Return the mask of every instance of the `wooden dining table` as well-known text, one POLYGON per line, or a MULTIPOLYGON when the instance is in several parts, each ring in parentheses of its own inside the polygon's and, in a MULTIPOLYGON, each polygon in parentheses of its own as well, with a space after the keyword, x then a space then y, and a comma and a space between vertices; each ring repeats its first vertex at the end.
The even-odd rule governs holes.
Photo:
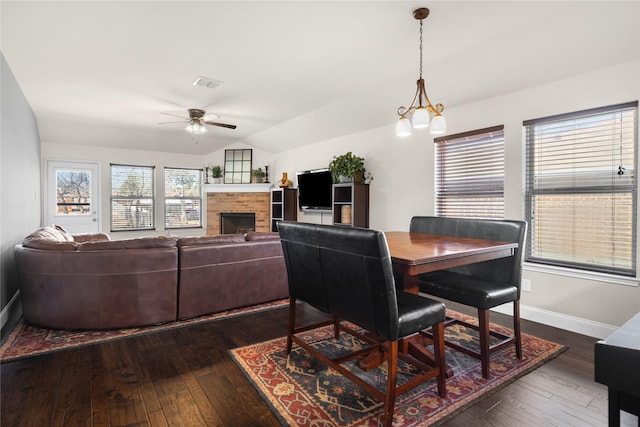
POLYGON ((403 281, 403 288, 406 292, 419 293, 418 275, 438 270, 511 256, 515 253, 518 243, 497 241, 441 235, 406 232, 402 231, 384 232, 387 241, 394 271, 402 275, 403 281))
MULTIPOLYGON (((402 231, 385 232, 394 272, 400 275, 402 282, 402 289, 407 292, 419 294, 418 275, 443 269, 512 256, 515 254, 518 243, 430 234, 406 232, 402 231)), ((433 364, 433 355, 424 345, 429 344, 423 335, 416 335, 402 340, 401 351, 410 354, 423 363, 433 364)), ((359 361, 360 368, 368 370, 382 362, 382 355, 378 353, 373 353, 359 361)), ((447 377, 451 377, 453 373, 451 369, 447 367, 447 377)))

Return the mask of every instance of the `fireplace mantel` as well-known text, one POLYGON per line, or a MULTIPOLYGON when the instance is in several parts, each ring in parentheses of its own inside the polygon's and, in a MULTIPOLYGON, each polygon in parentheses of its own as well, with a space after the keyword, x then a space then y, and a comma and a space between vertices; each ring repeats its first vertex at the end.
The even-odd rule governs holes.
POLYGON ((274 185, 271 183, 262 183, 258 184, 204 184, 204 188, 206 193, 239 193, 262 192, 270 192, 271 188, 274 185))

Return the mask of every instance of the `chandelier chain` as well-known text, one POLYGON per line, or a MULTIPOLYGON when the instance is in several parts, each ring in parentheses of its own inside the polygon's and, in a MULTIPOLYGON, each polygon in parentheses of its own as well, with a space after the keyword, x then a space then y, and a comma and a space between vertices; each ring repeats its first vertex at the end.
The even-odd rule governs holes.
POLYGON ((419 59, 419 74, 421 80, 422 78, 422 74, 423 54, 423 21, 421 18, 420 23, 420 36, 419 41, 420 39, 419 59))

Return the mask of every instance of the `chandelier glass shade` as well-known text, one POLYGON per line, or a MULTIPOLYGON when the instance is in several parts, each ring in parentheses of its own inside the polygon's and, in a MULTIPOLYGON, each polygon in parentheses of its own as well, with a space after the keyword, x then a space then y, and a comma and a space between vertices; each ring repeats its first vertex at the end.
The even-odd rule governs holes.
POLYGON ((425 8, 418 8, 413 13, 414 18, 420 21, 420 46, 419 69, 419 78, 416 83, 417 87, 413 100, 408 108, 403 106, 399 107, 397 112, 400 117, 396 127, 396 135, 400 137, 405 137, 411 135, 413 129, 423 129, 431 126, 431 134, 442 134, 446 132, 446 122, 442 113, 444 110, 444 105, 439 103, 434 106, 429 99, 426 92, 424 80, 422 77, 423 47, 423 21, 429 14, 429 9, 425 8))

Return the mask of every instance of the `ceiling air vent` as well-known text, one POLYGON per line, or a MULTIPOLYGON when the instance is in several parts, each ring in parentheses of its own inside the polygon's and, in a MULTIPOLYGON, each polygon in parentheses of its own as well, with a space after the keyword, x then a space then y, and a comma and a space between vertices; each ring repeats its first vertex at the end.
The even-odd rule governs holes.
POLYGON ((193 83, 193 85, 201 86, 203 87, 212 89, 217 87, 218 86, 223 83, 222 81, 207 77, 202 76, 198 76, 193 83))

